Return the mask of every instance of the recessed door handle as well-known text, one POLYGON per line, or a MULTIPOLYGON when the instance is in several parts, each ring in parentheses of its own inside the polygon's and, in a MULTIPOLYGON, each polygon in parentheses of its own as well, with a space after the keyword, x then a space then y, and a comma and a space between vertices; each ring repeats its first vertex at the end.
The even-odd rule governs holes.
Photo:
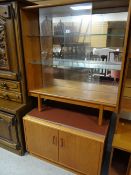
POLYGON ((52 143, 53 144, 55 144, 55 136, 53 136, 52 143))
POLYGON ((60 147, 64 147, 64 139, 62 138, 60 138, 60 147))
POLYGON ((53 135, 52 144, 57 145, 57 138, 58 137, 54 136, 53 135))

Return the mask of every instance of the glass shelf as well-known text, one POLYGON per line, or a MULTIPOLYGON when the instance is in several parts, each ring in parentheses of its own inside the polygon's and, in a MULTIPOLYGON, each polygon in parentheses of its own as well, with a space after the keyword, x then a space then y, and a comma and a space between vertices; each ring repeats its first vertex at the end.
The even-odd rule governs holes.
POLYGON ((87 37, 96 36, 105 36, 118 37, 123 37, 124 39, 124 34, 105 34, 107 33, 99 34, 73 34, 69 33, 71 34, 57 35, 27 35, 27 37, 50 37, 54 38, 61 37, 61 38, 66 37, 71 37, 80 36, 78 37, 83 36, 87 37))
POLYGON ((96 61, 90 61, 82 60, 68 59, 64 59, 54 58, 52 62, 52 59, 48 60, 49 61, 44 60, 38 61, 33 60, 28 63, 33 64, 38 64, 50 66, 60 68, 79 68, 94 69, 98 69, 115 70, 121 70, 121 64, 123 63, 119 62, 112 62, 96 61))

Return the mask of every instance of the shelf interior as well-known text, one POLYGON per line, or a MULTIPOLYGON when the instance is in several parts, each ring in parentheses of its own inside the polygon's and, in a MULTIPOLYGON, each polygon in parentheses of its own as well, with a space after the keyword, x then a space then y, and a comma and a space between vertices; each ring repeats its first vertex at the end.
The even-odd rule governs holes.
POLYGON ((118 125, 117 131, 115 135, 114 136, 113 143, 113 147, 123 150, 128 151, 126 152, 131 152, 131 140, 130 142, 131 136, 131 121, 125 120, 121 120, 118 125))

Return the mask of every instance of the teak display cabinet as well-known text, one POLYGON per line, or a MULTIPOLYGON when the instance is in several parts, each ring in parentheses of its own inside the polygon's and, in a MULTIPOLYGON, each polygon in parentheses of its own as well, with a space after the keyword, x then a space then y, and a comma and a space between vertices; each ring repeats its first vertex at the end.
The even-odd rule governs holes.
POLYGON ((28 6, 21 9, 21 21, 26 72, 28 90, 28 94, 38 98, 38 110, 42 112, 42 99, 46 99, 84 106, 99 109, 98 124, 102 126, 103 116, 103 110, 118 112, 121 82, 123 71, 125 49, 123 45, 127 32, 125 35, 126 27, 126 21, 129 1, 109 1, 105 3, 104 1, 82 1, 40 1, 36 2, 36 5, 28 6), (123 13, 124 18, 122 20, 115 21, 116 25, 113 25, 114 21, 110 20, 99 22, 101 21, 90 21, 92 15, 92 19, 98 19, 95 15, 103 14, 108 16, 107 18, 113 14, 119 16, 123 13), (72 10, 77 6, 84 6, 88 9, 79 12, 76 10, 72 10), (88 15, 88 20, 85 21, 84 15, 88 15))
MULTIPOLYGON (((120 105, 121 92, 127 52, 127 44, 129 29, 129 18, 130 12, 128 11, 129 1, 125 0, 106 1, 100 0, 85 1, 63 0, 60 2, 57 0, 46 1, 36 1, 34 5, 25 7, 21 9, 21 21, 24 53, 28 91, 28 95, 38 98, 38 108, 32 111, 24 117, 24 125, 27 149, 31 153, 40 157, 45 158, 83 174, 90 175, 100 175, 101 171, 102 159, 108 127, 104 124, 103 117, 104 110, 119 113, 120 105), (99 115, 93 120, 92 116, 86 115, 86 122, 81 116, 77 124, 77 115, 75 112, 73 120, 71 115, 65 115, 65 111, 59 116, 58 110, 56 117, 50 110, 46 110, 42 105, 42 99, 67 103, 82 106, 99 109, 99 115), (100 16, 100 21, 90 21, 90 19, 98 19, 100 16), (102 127, 105 127, 102 135, 100 132, 102 127), (77 7, 86 9, 77 11, 77 7), (103 20, 102 16, 107 19, 103 20), (85 124, 83 128, 82 122, 85 124)), ((128 94, 128 89, 124 94, 128 94)))

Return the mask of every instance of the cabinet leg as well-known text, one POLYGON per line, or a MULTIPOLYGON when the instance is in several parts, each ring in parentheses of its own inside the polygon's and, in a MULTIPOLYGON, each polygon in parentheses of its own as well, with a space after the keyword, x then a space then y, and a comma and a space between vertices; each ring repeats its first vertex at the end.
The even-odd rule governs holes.
POLYGON ((131 153, 130 156, 128 166, 126 175, 131 175, 131 153))
POLYGON ((38 96, 38 111, 41 112, 42 110, 42 98, 41 100, 40 96, 38 96))
POLYGON ((102 125, 103 117, 103 106, 100 106, 99 113, 98 125, 102 126, 100 125, 102 125))
POLYGON ((110 166, 112 166, 112 162, 114 150, 114 148, 112 148, 111 155, 110 154, 110 159, 109 168, 108 175, 111 175, 111 171, 112 167, 110 166))

